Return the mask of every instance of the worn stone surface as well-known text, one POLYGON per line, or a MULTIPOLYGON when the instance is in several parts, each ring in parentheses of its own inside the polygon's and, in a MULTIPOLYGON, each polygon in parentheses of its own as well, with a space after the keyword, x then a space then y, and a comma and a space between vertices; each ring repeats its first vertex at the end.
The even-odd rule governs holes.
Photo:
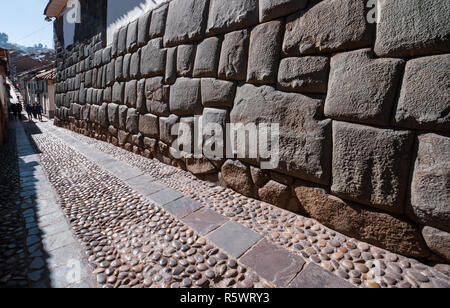
POLYGON ((321 101, 307 97, 301 94, 297 94, 280 92, 269 86, 257 86, 247 84, 238 87, 233 109, 230 116, 232 123, 279 123, 279 163, 275 170, 288 175, 318 183, 328 184, 330 180, 331 129, 331 121, 324 119, 321 113, 321 101), (302 113, 297 112, 302 109, 302 113))
POLYGON ((448 13, 450 9, 450 2, 446 0, 427 1, 425 0, 406 0, 402 1, 388 0, 383 0, 378 2, 379 18, 377 29, 376 40, 374 49, 377 55, 381 56, 404 57, 416 56, 447 52, 450 41, 450 29, 448 26, 448 13))
POLYGON ((137 80, 132 80, 128 82, 126 82, 125 86, 124 99, 125 97, 124 103, 129 107, 136 107, 137 95, 137 80))
POLYGON ((285 185, 272 180, 271 179, 268 183, 258 190, 258 195, 261 199, 261 200, 277 206, 281 208, 286 208, 287 203, 289 198, 291 194, 290 188, 285 185))
POLYGON ((141 57, 140 72, 143 77, 149 77, 161 75, 164 75, 165 64, 166 58, 166 50, 162 48, 162 41, 161 37, 156 39, 150 40, 148 44, 142 48, 141 53, 141 57))
POLYGON ((307 0, 259 0, 259 18, 260 22, 264 22, 280 17, 285 16, 298 11, 304 8, 307 4, 307 0))
POLYGON ((253 166, 250 166, 250 170, 252 179, 254 184, 259 187, 261 188, 262 187, 270 180, 270 175, 268 174, 264 171, 260 169, 253 166))
POLYGON ((131 54, 129 53, 123 57, 123 76, 124 80, 127 80, 131 79, 130 76, 130 70, 131 54))
POLYGON ((228 221, 225 217, 209 209, 202 209, 187 216, 183 219, 184 222, 201 235, 204 236, 215 229, 219 227, 228 221))
POLYGON ((250 31, 246 28, 245 30, 237 31, 226 34, 223 41, 221 51, 218 70, 218 74, 219 78, 230 80, 246 80, 247 74, 248 50, 250 39, 250 31))
POLYGON ((167 144, 171 144, 175 138, 175 136, 172 136, 171 132, 173 125, 174 125, 179 121, 179 117, 173 114, 168 117, 160 117, 159 120, 159 124, 160 140, 167 144))
POLYGON ((115 80, 117 81, 121 81, 124 79, 123 74, 123 56, 122 56, 115 58, 115 80))
POLYGON ((407 184, 414 136, 412 132, 388 129, 383 129, 343 122, 333 121, 333 145, 332 182, 331 191, 339 196, 391 212, 400 214, 404 212, 407 184))
POLYGON ((276 83, 278 68, 280 57, 280 47, 281 49, 283 30, 282 32, 283 22, 279 20, 275 20, 255 26, 251 32, 249 50, 249 55, 247 73, 247 82, 256 83, 276 83))
POLYGON ((167 48, 166 60, 165 79, 165 83, 171 85, 175 83, 177 76, 177 47, 167 48))
POLYGON ((188 116, 197 115, 202 113, 202 109, 200 87, 200 79, 178 78, 175 84, 170 87, 170 111, 175 114, 181 116, 188 116))
POLYGON ((450 132, 450 87, 448 83, 450 79, 450 54, 446 54, 415 59, 408 61, 406 65, 402 86, 395 116, 396 124, 403 127, 418 129, 426 129, 438 131, 450 132))
POLYGON ((160 37, 164 35, 164 34, 166 23, 167 14, 169 5, 165 4, 152 11, 150 27, 149 28, 149 37, 152 39, 156 37, 160 37))
POLYGON ((140 77, 140 60, 141 50, 139 49, 131 55, 129 71, 131 80, 132 79, 136 79, 140 77))
POLYGON ((285 58, 281 60, 278 73, 278 80, 277 87, 281 90, 308 93, 327 93, 328 77, 330 69, 330 61, 328 57, 320 56, 305 56, 303 57, 297 57, 285 58))
POLYGON ((305 263, 305 262, 301 257, 282 248, 274 245, 267 240, 263 239, 242 256, 239 261, 258 272, 263 277, 278 287, 286 287, 289 283, 302 269, 305 263))
POLYGON ((138 34, 137 43, 138 47, 142 47, 142 46, 146 45, 149 39, 149 30, 150 22, 152 17, 152 13, 153 12, 149 11, 140 16, 138 20, 138 34))
POLYGON ((341 50, 355 49, 372 45, 372 38, 374 30, 374 26, 367 23, 366 16, 365 3, 361 1, 345 0, 328 0, 311 4, 313 6, 288 17, 283 45, 283 50, 286 54, 291 55, 323 53, 328 53, 341 50))
POLYGON ((190 44, 186 45, 179 45, 177 48, 177 58, 176 63, 177 73, 179 76, 186 77, 191 77, 193 72, 194 64, 196 49, 196 45, 190 44))
POLYGON ((124 95, 125 83, 123 82, 116 82, 113 87, 112 96, 112 102, 115 103, 119 104, 123 104, 124 99, 124 95))
POLYGON ((425 244, 419 231, 415 225, 402 218, 399 218, 379 211, 355 204, 347 203, 336 197, 327 194, 323 189, 315 188, 303 183, 297 183, 295 190, 298 199, 304 211, 312 217, 327 226, 337 231, 347 235, 384 248, 394 252, 413 257, 425 257, 429 255, 429 251, 425 244))
POLYGON ((145 85, 145 92, 147 109, 150 113, 161 116, 168 116, 170 112, 169 111, 169 91, 163 84, 163 77, 153 77, 155 78, 150 78, 146 80, 145 85))
POLYGON ((139 132, 145 137, 155 138, 159 138, 159 120, 157 116, 150 114, 146 114, 144 115, 139 115, 139 132))
POLYGON ((201 94, 202 104, 206 107, 232 107, 236 90, 236 86, 233 82, 220 80, 212 78, 201 78, 201 94))
POLYGON ((139 116, 134 108, 128 108, 127 112, 126 125, 126 131, 132 134, 137 134, 139 131, 139 116))
POLYGON ((205 157, 204 156, 198 157, 197 157, 193 155, 186 155, 185 160, 186 167, 188 171, 196 175, 198 175, 213 174, 217 172, 217 170, 213 164, 205 157))
POLYGON ((111 104, 108 104, 108 117, 109 123, 115 126, 116 128, 119 127, 119 105, 113 103, 109 103, 111 104))
POLYGON ((252 26, 258 23, 258 0, 230 0, 226 1, 216 0, 210 0, 210 5, 207 30, 207 34, 218 34, 226 32, 229 32, 252 26))
POLYGON ((119 32, 117 50, 117 54, 118 56, 122 56, 126 54, 127 50, 127 26, 123 26, 125 27, 120 28, 119 32))
POLYGON ((141 79, 137 81, 137 90, 136 105, 136 109, 139 113, 144 114, 147 112, 146 103, 146 98, 145 87, 146 79, 141 79))
POLYGON ((418 136, 417 156, 415 160, 412 177, 410 197, 410 206, 408 206, 407 213, 410 217, 424 225, 432 226, 445 231, 450 232, 450 209, 449 205, 450 195, 450 137, 431 133, 426 134, 422 134, 418 136))
POLYGON ((137 42, 138 44, 138 20, 135 20, 129 23, 127 30, 127 48, 128 52, 132 52, 136 51, 138 47, 137 42))
POLYGON ((202 39, 206 27, 209 3, 209 0, 173 0, 169 4, 165 33, 164 36, 164 45, 168 47, 194 40, 202 39))
POLYGON ((128 107, 123 105, 119 105, 119 127, 121 130, 125 130, 126 129, 127 121, 128 107))
POLYGON ((425 226, 422 230, 422 234, 428 247, 435 253, 444 258, 448 262, 450 262, 450 233, 431 227, 425 226))
POLYGON ((103 103, 99 108, 98 117, 98 122, 100 125, 100 126, 105 128, 108 127, 109 123, 108 118, 108 105, 107 103, 103 103))
POLYGON ((291 288, 302 288, 306 289, 321 288, 353 288, 353 286, 346 281, 334 275, 317 265, 313 263, 308 263, 305 267, 303 271, 293 280, 289 286, 291 288))
POLYGON ((249 167, 248 167, 239 161, 233 160, 227 160, 223 165, 221 169, 223 178, 226 183, 232 188, 238 192, 246 196, 252 197, 256 195, 256 189, 252 181, 249 167))
POLYGON ((193 73, 193 77, 217 77, 218 66, 221 49, 221 39, 217 37, 212 37, 206 39, 197 45, 197 49, 195 59, 193 73))
POLYGON ((332 57, 331 66, 329 87, 326 100, 324 113, 328 117, 339 120, 361 123, 379 125, 388 125, 391 120, 391 112, 396 96, 397 90, 403 71, 404 61, 400 59, 375 59, 370 48, 338 54, 332 57))

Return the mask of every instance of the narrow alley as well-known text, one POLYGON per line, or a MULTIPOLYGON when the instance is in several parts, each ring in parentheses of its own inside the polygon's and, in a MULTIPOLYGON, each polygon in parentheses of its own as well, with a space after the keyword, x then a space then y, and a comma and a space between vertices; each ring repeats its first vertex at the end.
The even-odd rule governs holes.
POLYGON ((11 140, 2 151, 1 198, 2 202, 0 227, 3 234, 0 276, 1 286, 106 287, 373 287, 449 287, 449 279, 446 275, 415 260, 406 258, 341 235, 312 220, 243 196, 233 191, 198 180, 188 172, 147 159, 111 145, 53 126, 51 121, 37 122, 17 122, 10 123, 11 140))

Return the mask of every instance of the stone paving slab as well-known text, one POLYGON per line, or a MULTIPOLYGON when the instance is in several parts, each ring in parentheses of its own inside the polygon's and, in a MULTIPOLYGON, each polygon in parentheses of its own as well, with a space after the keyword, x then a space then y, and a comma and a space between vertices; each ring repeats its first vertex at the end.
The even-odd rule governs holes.
POLYGON ((186 197, 182 197, 182 198, 175 200, 164 205, 164 209, 168 211, 170 213, 178 218, 182 218, 196 211, 202 207, 203 206, 199 203, 191 199, 186 197))
POLYGON ((141 194, 147 196, 149 196, 166 188, 168 187, 164 185, 159 182, 155 181, 152 177, 144 175, 142 175, 137 177, 126 180, 125 182, 135 190, 141 194))
POLYGON ((264 239, 254 246, 239 259, 243 264, 253 269, 260 275, 278 287, 286 287, 297 275, 303 268, 305 262, 303 258, 285 249, 271 243, 266 239, 264 239))
POLYGON ((234 221, 229 221, 208 235, 207 239, 222 249, 233 257, 238 258, 243 255, 243 254, 260 240, 263 239, 261 235, 253 231, 234 221))
POLYGON ((194 230, 203 236, 204 236, 218 228, 230 220, 216 212, 206 208, 203 208, 185 217, 184 217, 183 221, 188 225, 194 230))
POLYGON ((289 285, 290 288, 354 288, 354 286, 349 283, 345 280, 340 278, 319 266, 313 263, 309 263, 300 273, 289 285))
POLYGON ((173 201, 183 197, 184 195, 179 192, 174 190, 170 188, 166 188, 149 196, 150 199, 156 203, 162 206, 163 206, 173 201))

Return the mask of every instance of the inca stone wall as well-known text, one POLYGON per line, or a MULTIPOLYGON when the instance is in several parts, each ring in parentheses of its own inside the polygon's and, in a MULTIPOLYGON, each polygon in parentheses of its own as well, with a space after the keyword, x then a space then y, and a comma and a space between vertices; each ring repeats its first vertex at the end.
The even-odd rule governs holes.
POLYGON ((368 23, 371 13, 366 1, 346 0, 173 0, 147 13, 114 34, 114 44, 105 48, 100 35, 59 54, 56 123, 88 136, 110 142, 133 152, 188 170, 202 179, 230 187, 241 193, 311 217, 342 233, 408 256, 448 262, 450 258, 450 26, 448 18, 449 0, 379 0, 379 23, 368 23), (213 159, 188 155, 176 160, 171 154, 172 136, 169 131, 177 123, 193 123, 195 114, 215 123, 280 123, 280 163, 275 170, 262 170, 258 159, 213 159))

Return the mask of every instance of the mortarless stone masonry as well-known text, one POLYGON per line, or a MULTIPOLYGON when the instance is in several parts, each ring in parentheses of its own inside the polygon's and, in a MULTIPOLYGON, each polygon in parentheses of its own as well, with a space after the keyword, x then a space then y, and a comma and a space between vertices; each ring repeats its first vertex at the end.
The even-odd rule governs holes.
POLYGON ((450 203, 449 132, 450 29, 447 16, 450 8, 448 0, 379 0, 379 24, 368 23, 366 1, 342 0, 229 0, 171 0, 118 30, 111 46, 101 48, 101 34, 58 53, 56 109, 55 124, 188 170, 200 178, 230 187, 241 193, 295 212, 305 213, 340 232, 405 255, 449 262, 450 203), (280 123, 280 163, 275 170, 260 170, 260 159, 220 159, 185 155, 180 160, 173 157, 171 129, 180 121, 193 127, 196 114, 223 126, 225 120, 234 123, 280 123))

